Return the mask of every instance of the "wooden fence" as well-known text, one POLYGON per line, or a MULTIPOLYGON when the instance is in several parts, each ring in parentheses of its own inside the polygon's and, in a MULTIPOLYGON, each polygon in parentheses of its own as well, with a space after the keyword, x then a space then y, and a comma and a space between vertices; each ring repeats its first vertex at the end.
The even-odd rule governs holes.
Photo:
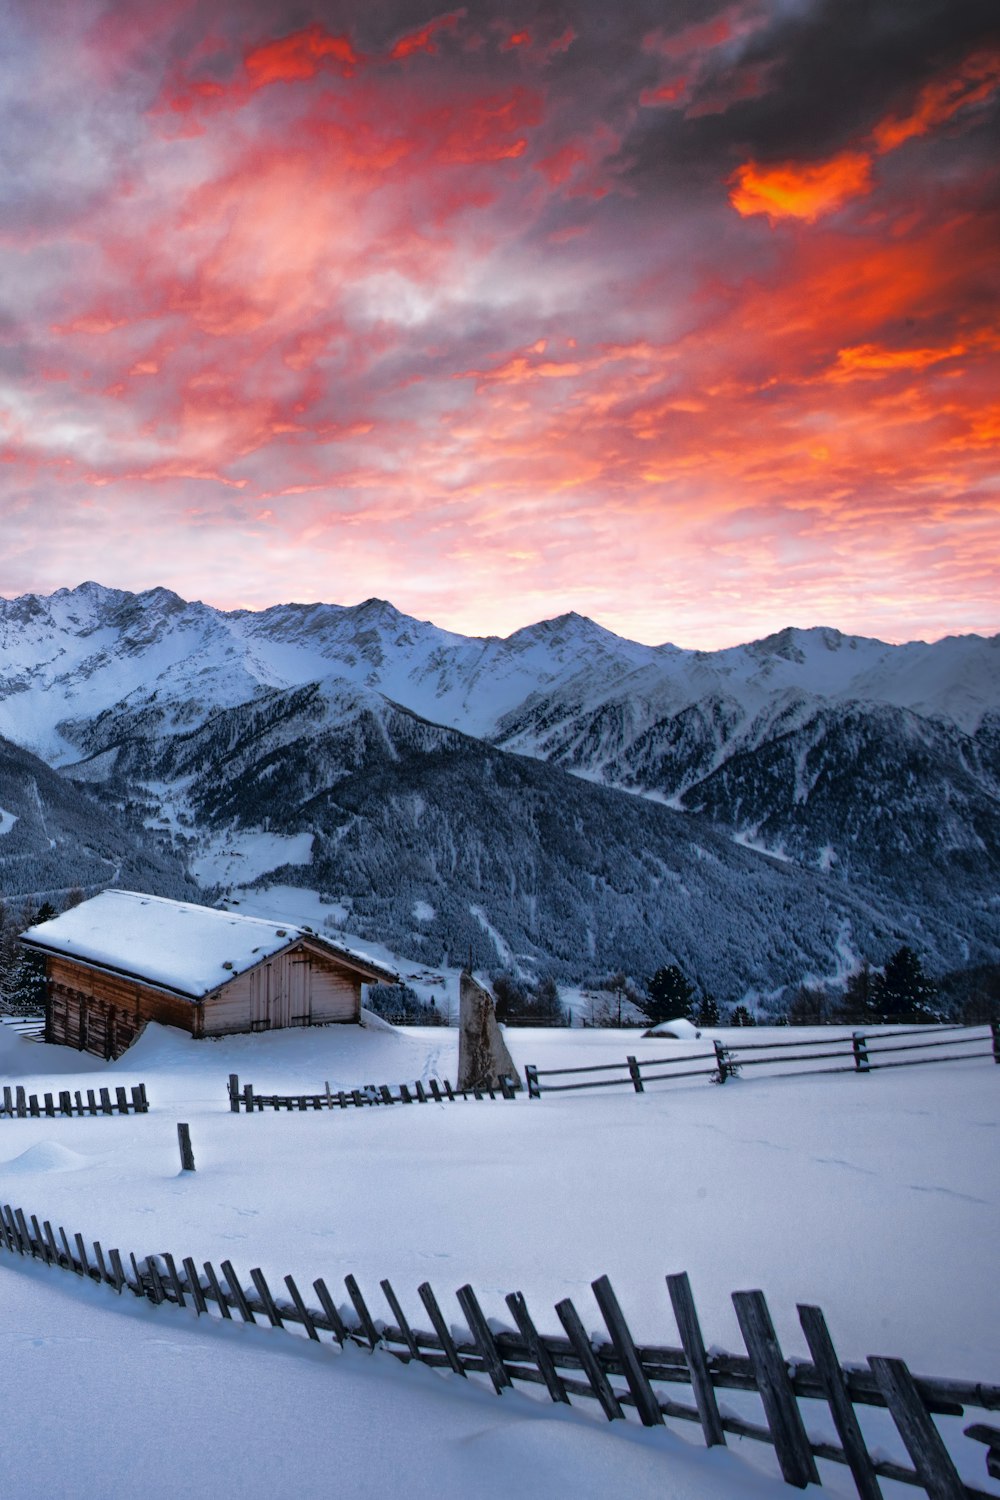
MULTIPOLYGON (((686 1273, 665 1278, 681 1340, 679 1348, 636 1343, 607 1276, 591 1283, 608 1338, 589 1336, 571 1299, 561 1300, 554 1309, 564 1335, 540 1334, 521 1292, 505 1298, 515 1328, 497 1331, 470 1284, 455 1293, 468 1331, 455 1333, 428 1282, 417 1290, 433 1332, 412 1327, 388 1279, 379 1283, 392 1322, 376 1317, 353 1276, 344 1277, 350 1306, 338 1306, 322 1278, 312 1283, 318 1306, 308 1306, 291 1274, 283 1277, 288 1296, 275 1297, 260 1268, 252 1269, 247 1287, 228 1260, 198 1270, 190 1256, 179 1263, 167 1252, 124 1263, 121 1253, 67 1234, 17 1208, 0 1204, 0 1248, 57 1266, 154 1302, 193 1307, 196 1313, 253 1323, 259 1317, 276 1329, 295 1324, 311 1341, 328 1332, 339 1346, 349 1342, 462 1375, 484 1375, 498 1394, 518 1382, 544 1387, 553 1402, 571 1404, 571 1397, 595 1400, 609 1421, 634 1416, 646 1426, 660 1426, 666 1417, 700 1424, 707 1446, 726 1444, 726 1433, 773 1445, 784 1480, 798 1487, 821 1483, 816 1458, 849 1466, 861 1500, 879 1500, 881 1476, 917 1486, 934 1500, 989 1500, 990 1492, 963 1484, 933 1415, 964 1416, 966 1408, 1000 1411, 1000 1385, 914 1376, 902 1360, 872 1355, 866 1368, 841 1364, 820 1308, 800 1305, 798 1315, 812 1360, 787 1360, 780 1347, 763 1293, 755 1289, 731 1294, 747 1354, 708 1352, 686 1273), (870 1453, 856 1413, 858 1407, 888 1407, 913 1467, 870 1453), (721 1411, 715 1394, 718 1389, 758 1393, 765 1423, 721 1411), (825 1403, 838 1436, 838 1443, 809 1437, 800 1402, 825 1403), (694 1404, 677 1400, 663 1388, 690 1386, 694 1404)), ((1000 1478, 1000 1428, 979 1421, 964 1429, 967 1437, 987 1445, 987 1473, 1000 1478)))
POLYGON ((796 1076, 849 1072, 866 1074, 880 1069, 991 1057, 1000 1065, 1000 1021, 983 1027, 943 1026, 874 1033, 857 1030, 845 1035, 792 1040, 724 1044, 715 1038, 711 1050, 680 1056, 638 1059, 632 1055, 620 1063, 543 1070, 531 1064, 525 1070, 529 1098, 538 1099, 542 1093, 627 1085, 640 1093, 648 1083, 704 1076, 721 1085, 747 1068, 768 1066, 796 1076), (894 1054, 933 1050, 934 1056, 897 1058, 894 1054), (575 1080, 553 1083, 541 1081, 556 1077, 575 1080), (810 1067, 796 1068, 799 1063, 808 1063, 810 1067))
POLYGON ((398 1084, 395 1089, 385 1084, 378 1086, 371 1084, 349 1090, 331 1091, 328 1082, 323 1092, 297 1095, 261 1094, 248 1082, 241 1087, 238 1075, 230 1074, 228 1089, 231 1111, 251 1113, 268 1109, 280 1111, 301 1111, 414 1103, 441 1102, 499 1097, 512 1101, 521 1085, 519 1079, 500 1077, 498 1091, 493 1088, 458 1090, 447 1080, 429 1079, 426 1085, 417 1079, 412 1085, 398 1084))
POLYGON ((3 1086, 3 1101, 0 1107, 0 1118, 15 1118, 126 1114, 143 1114, 148 1112, 149 1106, 145 1083, 131 1086, 130 1097, 123 1086, 115 1086, 113 1098, 109 1088, 87 1089, 85 1099, 81 1090, 49 1092, 27 1095, 23 1086, 3 1086))

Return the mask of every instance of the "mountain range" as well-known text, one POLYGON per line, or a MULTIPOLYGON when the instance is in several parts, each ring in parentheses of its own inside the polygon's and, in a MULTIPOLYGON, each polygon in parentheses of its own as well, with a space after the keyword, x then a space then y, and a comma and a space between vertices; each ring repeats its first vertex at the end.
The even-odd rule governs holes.
POLYGON ((969 636, 897 646, 824 628, 790 629, 739 647, 709 653, 629 642, 572 613, 502 637, 468 638, 409 617, 382 600, 222 612, 159 588, 138 595, 91 584, 0 602, 0 768, 0 883, 9 897, 68 884, 135 883, 170 895, 198 888, 212 901, 252 886, 295 885, 320 893, 331 929, 382 942, 399 954, 434 965, 447 958, 571 979, 622 969, 640 976, 673 961, 724 1000, 775 991, 806 978, 841 977, 863 957, 878 963, 904 941, 934 970, 1000 959, 1000 639, 969 636))

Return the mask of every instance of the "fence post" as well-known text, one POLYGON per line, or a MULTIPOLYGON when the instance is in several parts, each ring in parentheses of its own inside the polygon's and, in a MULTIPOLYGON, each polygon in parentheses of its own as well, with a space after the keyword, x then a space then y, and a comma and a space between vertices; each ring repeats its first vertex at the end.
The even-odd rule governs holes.
POLYGON ((864 1033, 856 1030, 852 1035, 852 1045, 856 1072, 870 1072, 870 1066, 867 1048, 867 1042, 864 1033))
POLYGON ((713 1039, 713 1044, 718 1072, 718 1082, 723 1085, 730 1075, 729 1056, 723 1043, 717 1039, 713 1039))
POLYGON ((708 1363, 708 1358, 687 1273, 678 1273, 666 1277, 668 1289, 688 1367, 706 1446, 725 1445, 726 1441, 708 1363))
POLYGON ((525 1070, 525 1074, 529 1099, 537 1099, 541 1097, 541 1091, 538 1079, 538 1070, 536 1065, 526 1065, 525 1070))
POLYGON ((801 1488, 821 1482, 780 1346, 777 1339, 763 1293, 756 1291, 733 1292, 732 1300, 749 1355, 785 1483, 801 1488))
POLYGON ((626 1059, 634 1087, 636 1093, 640 1093, 644 1091, 644 1087, 642 1082, 639 1064, 634 1056, 630 1056, 626 1059))
POLYGON ((901 1359, 870 1357, 868 1363, 913 1462, 921 1483, 931 1500, 962 1500, 966 1491, 937 1429, 928 1413, 908 1367, 901 1359))
POLYGON ((239 1113, 240 1109, 239 1088, 239 1079, 237 1074, 234 1073, 229 1075, 229 1088, 230 1106, 231 1112, 239 1113))
POLYGON ((195 1165, 188 1123, 178 1123, 177 1129, 182 1171, 195 1172, 195 1165))
POLYGON ((1000 1019, 994 1018, 990 1023, 992 1038, 993 1058, 995 1063, 1000 1065, 1000 1019))

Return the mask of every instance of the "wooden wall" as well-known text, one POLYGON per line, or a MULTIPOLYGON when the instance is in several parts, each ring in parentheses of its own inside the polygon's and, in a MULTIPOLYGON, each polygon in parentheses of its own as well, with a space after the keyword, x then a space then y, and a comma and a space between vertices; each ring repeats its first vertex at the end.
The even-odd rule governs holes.
POLYGON ((135 979, 100 971, 61 955, 46 954, 48 987, 46 1039, 105 1057, 117 1057, 131 1045, 148 1019, 179 1027, 195 1036, 219 1035, 332 1022, 355 1022, 359 1019, 361 976, 317 949, 300 942, 233 979, 198 1002, 157 990, 135 979))
POLYGON ((204 1035, 214 1035, 334 1022, 350 1022, 359 1020, 361 979, 325 955, 298 943, 234 979, 204 1001, 204 1035))

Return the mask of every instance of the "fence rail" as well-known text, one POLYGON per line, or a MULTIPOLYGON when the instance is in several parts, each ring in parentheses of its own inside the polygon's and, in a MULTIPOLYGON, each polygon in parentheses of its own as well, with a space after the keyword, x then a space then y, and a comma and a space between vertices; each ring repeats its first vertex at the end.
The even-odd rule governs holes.
POLYGON ((720 1085, 747 1068, 766 1066, 792 1071, 785 1076, 804 1076, 844 1072, 869 1073, 879 1069, 990 1057, 1000 1065, 1000 1022, 994 1021, 988 1025, 974 1028, 951 1026, 878 1033, 856 1030, 846 1035, 786 1041, 729 1044, 713 1039, 711 1051, 664 1058, 627 1057, 623 1062, 566 1068, 542 1069, 530 1064, 525 1069, 528 1097, 536 1100, 542 1093, 629 1085, 637 1092, 643 1092, 645 1084, 706 1075, 720 1085), (935 1056, 886 1059, 893 1054, 935 1050, 935 1056), (797 1063, 832 1062, 833 1066, 794 1068, 797 1063), (572 1077, 575 1081, 549 1083, 541 1080, 572 1077), (938 1049, 945 1049, 945 1055, 937 1055, 938 1049), (595 1076, 614 1073, 615 1077, 595 1076))
MULTIPOLYGON (((275 1329, 295 1324, 314 1342, 327 1332, 341 1346, 348 1342, 465 1376, 484 1375, 498 1394, 518 1382, 544 1387, 552 1401, 571 1405, 571 1397, 595 1400, 610 1421, 633 1415, 646 1426, 661 1425, 666 1417, 700 1424, 707 1446, 725 1445, 727 1433, 772 1445, 785 1481, 800 1487, 820 1481, 816 1458, 850 1467, 861 1500, 879 1500, 879 1476, 921 1487, 932 1500, 990 1500, 991 1492, 963 1484, 933 1415, 964 1416, 967 1406, 986 1412, 1000 1410, 1000 1385, 913 1375, 902 1360, 870 1356, 867 1368, 840 1363, 821 1309, 802 1305, 797 1311, 812 1361, 785 1360, 762 1291, 733 1292, 731 1296, 748 1353, 732 1354, 706 1350, 688 1277, 683 1273, 665 1278, 681 1341, 680 1348, 636 1343, 608 1277, 591 1283, 608 1337, 589 1336, 571 1299, 563 1299, 554 1309, 565 1335, 540 1334, 522 1293, 512 1292, 504 1299, 515 1327, 498 1330, 468 1283, 455 1293, 468 1330, 455 1332, 428 1282, 417 1291, 433 1332, 412 1327, 388 1279, 379 1283, 392 1322, 376 1317, 353 1275, 344 1278, 350 1306, 337 1304, 322 1278, 312 1283, 318 1307, 308 1305, 291 1274, 284 1277, 287 1296, 275 1296, 260 1268, 251 1269, 248 1287, 228 1260, 198 1269, 190 1256, 179 1262, 169 1253, 129 1258, 127 1270, 121 1252, 72 1236, 6 1204, 0 1206, 0 1249, 40 1260, 159 1304, 192 1305, 198 1314, 253 1323, 260 1317, 275 1329), (868 1452, 855 1407, 888 1407, 913 1467, 868 1452), (719 1410, 717 1389, 758 1392, 765 1423, 719 1410), (798 1403, 820 1401, 828 1407, 840 1443, 810 1438, 798 1403), (674 1399, 663 1386, 690 1386, 695 1404, 674 1399)), ((987 1474, 997 1476, 1000 1465, 1000 1429, 978 1421, 965 1429, 966 1437, 986 1445, 987 1474)))
POLYGON ((23 1086, 3 1086, 3 1100, 0 1106, 0 1118, 56 1117, 63 1116, 144 1114, 148 1112, 149 1106, 145 1083, 131 1086, 130 1095, 123 1086, 115 1086, 113 1098, 109 1087, 83 1091, 69 1091, 45 1092, 41 1095, 27 1094, 23 1086))
POLYGON ((501 1076, 497 1088, 455 1090, 448 1080, 429 1079, 426 1084, 417 1079, 412 1085, 402 1084, 395 1086, 369 1084, 349 1090, 331 1091, 328 1082, 322 1092, 292 1095, 262 1094, 247 1082, 241 1088, 238 1075, 229 1076, 228 1091, 231 1113, 271 1110, 282 1111, 302 1111, 386 1105, 490 1099, 514 1099, 521 1085, 519 1079, 501 1076))

